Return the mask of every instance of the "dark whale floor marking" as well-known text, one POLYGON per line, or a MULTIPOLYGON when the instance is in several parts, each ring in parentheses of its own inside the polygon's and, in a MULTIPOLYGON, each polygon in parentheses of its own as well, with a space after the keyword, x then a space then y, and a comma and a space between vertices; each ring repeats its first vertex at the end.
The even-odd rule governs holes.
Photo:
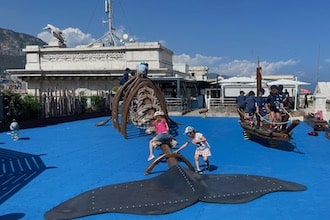
POLYGON ((228 203, 232 204, 248 202, 268 193, 283 191, 298 191, 307 190, 304 185, 273 178, 259 176, 238 174, 228 175, 219 174, 209 175, 200 175, 176 165, 172 167, 165 173, 151 179, 111 185, 97 188, 83 193, 58 205, 45 213, 45 219, 50 220, 69 219, 98 214, 112 212, 150 215, 151 214, 164 214, 174 212, 187 207, 199 201, 217 203, 228 203))

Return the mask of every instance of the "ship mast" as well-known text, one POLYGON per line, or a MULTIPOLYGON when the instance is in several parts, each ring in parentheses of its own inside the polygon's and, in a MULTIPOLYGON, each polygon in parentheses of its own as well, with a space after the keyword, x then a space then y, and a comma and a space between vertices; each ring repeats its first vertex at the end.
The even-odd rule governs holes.
MULTIPOLYGON (((256 73, 257 89, 256 94, 259 95, 259 91, 262 87, 262 67, 260 66, 259 55, 258 57, 258 65, 256 69, 256 73)), ((260 128, 261 120, 260 116, 258 113, 257 116, 257 126, 259 126, 260 128)))
POLYGON ((258 91, 262 88, 262 82, 261 84, 262 78, 262 74, 261 76, 262 68, 260 65, 259 56, 258 58, 258 65, 256 70, 256 74, 257 88, 257 93, 258 95, 258 91))

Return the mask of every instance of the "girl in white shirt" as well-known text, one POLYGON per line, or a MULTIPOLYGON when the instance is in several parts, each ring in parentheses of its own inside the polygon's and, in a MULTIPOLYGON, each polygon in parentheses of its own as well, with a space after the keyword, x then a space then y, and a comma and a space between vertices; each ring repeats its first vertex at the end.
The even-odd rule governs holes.
POLYGON ((178 152, 190 144, 188 143, 192 142, 196 147, 194 157, 196 168, 198 173, 202 173, 199 163, 199 157, 202 156, 205 163, 205 169, 208 170, 210 169, 210 165, 209 162, 208 157, 211 156, 210 146, 207 141, 205 137, 202 133, 196 131, 193 127, 189 126, 185 128, 185 134, 189 136, 190 138, 191 139, 184 144, 177 150, 174 152, 178 152))

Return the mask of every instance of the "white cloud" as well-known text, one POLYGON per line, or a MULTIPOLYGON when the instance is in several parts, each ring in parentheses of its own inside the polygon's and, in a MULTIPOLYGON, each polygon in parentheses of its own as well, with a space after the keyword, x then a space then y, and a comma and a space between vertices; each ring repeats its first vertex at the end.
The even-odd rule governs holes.
MULTIPOLYGON (((75 47, 79 46, 88 45, 91 43, 97 41, 88 33, 84 33, 79 29, 70 27, 65 29, 61 30, 63 34, 65 42, 68 48, 69 47, 75 47)), ((47 43, 52 39, 52 37, 50 31, 44 31, 40 33, 36 36, 47 43)), ((122 38, 123 34, 126 33, 124 27, 119 27, 119 28, 115 30, 115 35, 119 37, 117 38, 122 38)), ((130 36, 129 34, 129 39, 127 40, 132 40, 137 41, 139 37, 135 36, 130 36)))
MULTIPOLYGON (((183 54, 179 55, 173 55, 173 63, 184 63, 190 66, 196 66, 205 65, 209 67, 209 73, 215 73, 223 75, 232 76, 250 76, 256 73, 256 69, 258 64, 256 62, 252 62, 247 60, 234 60, 226 62, 224 60, 222 57, 210 57, 199 54, 196 54, 194 58, 187 54, 183 54)), ((287 67, 296 65, 299 61, 291 60, 284 61, 280 61, 272 62, 264 61, 260 62, 261 67, 262 65, 263 74, 268 74, 266 75, 274 74, 278 71, 287 67)))
POLYGON ((83 33, 80 29, 76 28, 67 28, 63 30, 62 31, 68 47, 74 47, 80 45, 87 45, 96 40, 90 35, 92 34, 87 34, 83 33))
POLYGON ((255 71, 257 64, 255 63, 253 63, 247 60, 233 60, 228 63, 224 63, 217 66, 218 67, 210 68, 210 71, 223 75, 232 76, 251 76, 255 71))
POLYGON ((268 62, 267 61, 261 62, 261 65, 263 69, 263 73, 264 72, 268 74, 276 74, 276 70, 277 71, 281 69, 290 66, 298 65, 299 61, 291 60, 292 59, 286 61, 268 62))
MULTIPOLYGON (((91 43, 96 40, 90 35, 92 34, 87 34, 83 33, 80 29, 76 28, 72 28, 71 27, 61 30, 63 34, 65 41, 68 47, 75 47, 81 45, 87 45, 91 43)), ((50 32, 48 31, 43 31, 37 35, 38 37, 39 38, 47 43, 51 40, 52 37, 50 32)))
POLYGON ((195 57, 189 57, 191 56, 186 54, 182 54, 180 55, 174 55, 173 58, 173 63, 177 63, 179 64, 183 63, 188 65, 191 66, 197 66, 204 65, 211 67, 209 66, 216 65, 220 61, 223 59, 220 57, 216 57, 204 56, 200 54, 196 54, 195 57))
MULTIPOLYGON (((220 64, 218 67, 214 68, 214 71, 216 71, 216 73, 221 73, 222 75, 235 76, 250 76, 255 74, 256 73, 257 63, 248 61, 249 60, 234 60, 232 61, 224 64, 220 64)), ((287 67, 296 65, 299 62, 292 60, 288 60, 286 61, 282 61, 272 62, 264 61, 260 62, 260 66, 262 67, 262 71, 264 75, 276 74, 279 70, 287 67)))
MULTIPOLYGON (((213 57, 205 56, 200 54, 196 54, 194 58, 187 54, 182 54, 180 55, 173 55, 173 63, 184 63, 190 66, 205 65, 209 67, 209 73, 213 73, 230 76, 249 76, 254 75, 256 71, 257 63, 246 60, 234 60, 225 62, 223 57, 213 57)), ((283 61, 271 62, 265 61, 259 62, 263 70, 263 74, 269 75, 270 74, 276 74, 278 71, 287 67, 297 65, 298 61, 291 60, 283 61)))

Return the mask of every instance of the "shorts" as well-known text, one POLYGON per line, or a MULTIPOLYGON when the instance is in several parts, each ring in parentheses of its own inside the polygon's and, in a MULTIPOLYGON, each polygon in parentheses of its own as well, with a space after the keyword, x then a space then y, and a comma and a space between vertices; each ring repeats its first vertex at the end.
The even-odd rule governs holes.
POLYGON ((166 133, 159 133, 161 134, 157 134, 153 139, 157 141, 161 141, 161 142, 170 140, 171 138, 172 140, 172 136, 170 134, 166 133))
POLYGON ((211 156, 211 152, 209 148, 202 149, 198 149, 198 147, 195 151, 195 155, 206 157, 207 157, 211 156))
POLYGON ((270 106, 270 111, 275 112, 280 112, 280 109, 275 106, 270 106))

